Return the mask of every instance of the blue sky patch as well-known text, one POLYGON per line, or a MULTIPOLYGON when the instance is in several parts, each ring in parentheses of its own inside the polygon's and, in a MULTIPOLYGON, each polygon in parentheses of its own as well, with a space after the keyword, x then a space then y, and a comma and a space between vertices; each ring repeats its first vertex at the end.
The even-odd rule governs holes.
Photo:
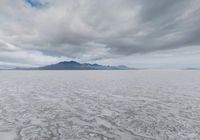
POLYGON ((26 0, 27 4, 28 3, 33 7, 37 8, 41 8, 45 6, 46 4, 41 2, 38 0, 26 0))

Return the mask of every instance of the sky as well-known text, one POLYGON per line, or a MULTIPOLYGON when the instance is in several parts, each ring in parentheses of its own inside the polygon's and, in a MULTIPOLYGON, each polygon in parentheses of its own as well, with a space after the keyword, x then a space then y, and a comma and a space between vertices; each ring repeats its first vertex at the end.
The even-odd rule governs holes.
POLYGON ((126 65, 130 67, 145 68, 200 68, 200 0, 0 0, 0 68, 7 67, 23 66, 24 67, 41 66, 59 62, 72 60, 84 63, 97 63, 107 65, 126 65))

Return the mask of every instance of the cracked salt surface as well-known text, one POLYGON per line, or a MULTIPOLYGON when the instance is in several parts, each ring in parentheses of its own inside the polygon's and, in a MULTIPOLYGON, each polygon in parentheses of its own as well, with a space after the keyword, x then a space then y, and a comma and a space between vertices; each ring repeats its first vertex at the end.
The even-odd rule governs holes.
POLYGON ((165 70, 159 71, 148 70, 144 71, 0 71, 0 139, 3 140, 200 140, 200 71, 175 71, 165 70))

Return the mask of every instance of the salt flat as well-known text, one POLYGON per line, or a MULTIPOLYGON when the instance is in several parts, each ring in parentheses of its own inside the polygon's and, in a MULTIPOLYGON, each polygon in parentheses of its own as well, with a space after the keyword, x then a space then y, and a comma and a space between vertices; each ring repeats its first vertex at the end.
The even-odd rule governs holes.
POLYGON ((200 71, 168 70, 142 70, 140 71, 0 71, 0 139, 3 140, 200 140, 200 71))

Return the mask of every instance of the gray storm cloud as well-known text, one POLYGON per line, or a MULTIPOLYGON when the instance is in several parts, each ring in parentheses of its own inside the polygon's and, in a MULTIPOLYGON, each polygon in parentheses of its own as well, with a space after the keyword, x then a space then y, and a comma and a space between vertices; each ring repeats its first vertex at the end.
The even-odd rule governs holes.
MULTIPOLYGON (((112 59, 130 57, 133 59, 135 54, 145 55, 149 53, 153 53, 159 51, 163 51, 175 49, 186 48, 188 52, 191 46, 195 46, 199 51, 200 39, 199 40, 200 32, 200 0, 135 0, 90 0, 58 0, 54 1, 50 0, 32 0, 33 4, 25 0, 14 1, 10 0, 2 0, 0 3, 0 39, 15 46, 26 52, 38 51, 45 55, 55 57, 61 57, 61 56, 82 61, 104 61, 104 59, 112 59)), ((10 62, 10 56, 6 57, 2 60, 2 53, 5 49, 1 42, 0 47, 0 60, 4 62, 7 58, 10 62)))

